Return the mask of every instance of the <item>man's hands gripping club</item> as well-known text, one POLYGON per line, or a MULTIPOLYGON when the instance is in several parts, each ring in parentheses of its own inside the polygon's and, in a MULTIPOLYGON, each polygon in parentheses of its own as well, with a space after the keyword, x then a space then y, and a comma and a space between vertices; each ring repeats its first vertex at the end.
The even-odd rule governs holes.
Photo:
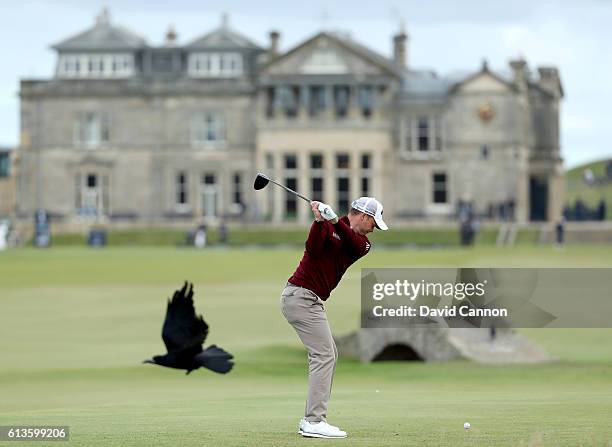
POLYGON ((333 224, 338 223, 338 217, 331 207, 330 205, 316 201, 310 202, 312 210, 315 216, 315 218, 318 222, 325 220, 329 221, 333 224))

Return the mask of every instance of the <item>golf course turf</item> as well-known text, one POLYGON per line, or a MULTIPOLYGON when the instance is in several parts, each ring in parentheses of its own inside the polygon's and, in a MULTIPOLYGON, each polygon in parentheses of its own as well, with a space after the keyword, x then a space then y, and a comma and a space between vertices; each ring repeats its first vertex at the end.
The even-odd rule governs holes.
MULTIPOLYGON (((520 331, 560 360, 546 365, 487 366, 468 362, 432 363, 387 362, 364 364, 341 357, 336 373, 328 421, 348 431, 348 440, 308 440, 297 435, 297 424, 303 413, 307 379, 306 353, 280 312, 278 302, 283 286, 300 259, 300 249, 218 249, 197 251, 185 248, 54 248, 47 250, 23 249, 0 253, 0 425, 62 425, 70 427, 70 445, 154 446, 275 446, 324 444, 370 446, 430 445, 435 446, 612 446, 612 329, 529 329, 520 331), (227 376, 199 370, 187 376, 180 371, 142 364, 143 360, 165 352, 160 335, 167 299, 186 279, 194 283, 196 312, 203 314, 211 329, 205 345, 217 343, 235 355, 235 369, 227 376), (463 422, 470 422, 472 429, 464 430, 463 422)), ((469 266, 492 267, 612 267, 612 250, 607 247, 566 247, 562 249, 530 247, 421 250, 377 250, 375 244, 372 253, 351 267, 326 306, 332 330, 339 335, 358 328, 360 268, 469 266)), ((25 442, 2 442, 2 445, 29 445, 25 442)))

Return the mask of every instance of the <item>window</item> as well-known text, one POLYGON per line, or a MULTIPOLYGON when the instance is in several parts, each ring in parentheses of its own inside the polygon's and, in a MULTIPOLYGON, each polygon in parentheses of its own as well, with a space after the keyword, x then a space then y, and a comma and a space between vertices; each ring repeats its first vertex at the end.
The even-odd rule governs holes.
POLYGON ((75 57, 71 56, 64 56, 62 59, 63 64, 61 72, 63 75, 76 74, 76 63, 77 61, 75 57))
POLYGON ((362 177, 361 182, 361 196, 369 196, 369 188, 370 182, 368 177, 362 177))
MULTIPOLYGON (((288 219, 295 219, 297 216, 297 197, 293 194, 285 191, 285 217, 288 219)), ((285 180, 285 185, 289 188, 295 191, 297 190, 297 179, 293 177, 286 177, 285 180)))
POLYGON ((83 54, 73 53, 60 55, 57 72, 58 76, 65 78, 83 77, 110 78, 117 78, 129 76, 133 74, 133 54, 125 53, 113 53, 83 54))
POLYGON ((336 157, 336 167, 339 169, 348 169, 350 164, 350 159, 349 154, 343 154, 337 154, 336 157))
POLYGON ((299 88, 291 86, 282 86, 279 90, 280 102, 284 113, 286 117, 290 118, 294 118, 297 116, 299 101, 299 88))
POLYGON ((188 206, 189 201, 188 192, 188 177, 186 171, 179 171, 176 176, 176 204, 183 207, 188 206))
POLYGON ((292 154, 289 154, 284 156, 285 165, 285 169, 297 169, 297 159, 296 155, 292 154))
POLYGON ((233 77, 240 76, 243 72, 243 59, 241 53, 231 52, 225 53, 209 52, 204 53, 193 53, 189 56, 188 67, 189 74, 194 77, 233 77))
POLYGON ((84 112, 77 115, 74 127, 74 143, 77 145, 83 145, 88 148, 95 148, 105 143, 109 143, 110 132, 109 119, 107 114, 95 112, 84 112))
POLYGON ((362 116, 365 118, 370 118, 372 114, 373 104, 373 94, 374 92, 372 86, 360 86, 358 90, 358 103, 361 110, 362 116))
POLYGON ((433 202, 437 204, 444 204, 448 202, 447 193, 447 177, 445 173, 433 173, 433 202))
POLYGON ((350 88, 347 86, 335 86, 334 89, 334 94, 335 112, 336 118, 346 118, 348 114, 350 94, 350 88))
POLYGON ((440 116, 418 116, 405 120, 402 127, 405 131, 403 145, 403 149, 408 152, 423 153, 441 152, 442 148, 442 121, 440 116))
POLYGON ((310 86, 308 89, 308 101, 309 117, 317 117, 325 110, 326 106, 326 92, 325 87, 321 86, 310 86))
POLYGON ((312 200, 319 201, 323 201, 323 186, 324 182, 323 178, 319 177, 315 177, 311 179, 312 200))
POLYGON ((10 175, 10 153, 4 152, 0 154, 0 178, 7 177, 11 176, 10 175))
POLYGON ((218 145, 225 142, 226 138, 226 127, 225 118, 223 114, 219 112, 208 112, 196 115, 193 120, 193 143, 196 145, 206 145, 211 146, 218 145))
POLYGON ((418 150, 422 152, 429 150, 429 123, 427 117, 419 117, 418 122, 418 150))
POLYGON ((321 154, 312 154, 310 157, 310 165, 311 169, 322 169, 323 167, 323 155, 321 154))
POLYGON ((371 156, 368 154, 362 154, 361 161, 361 168, 365 170, 366 169, 370 169, 371 156))
POLYGON ((344 213, 348 212, 349 204, 349 185, 350 185, 348 177, 339 177, 337 180, 337 189, 338 205, 338 209, 339 213, 344 213))
POLYGON ((236 204, 242 204, 242 175, 239 173, 235 173, 233 176, 233 203, 236 204))
POLYGON ((361 159, 361 167, 362 171, 361 184, 361 196, 369 196, 370 190, 370 182, 371 154, 362 154, 361 159))

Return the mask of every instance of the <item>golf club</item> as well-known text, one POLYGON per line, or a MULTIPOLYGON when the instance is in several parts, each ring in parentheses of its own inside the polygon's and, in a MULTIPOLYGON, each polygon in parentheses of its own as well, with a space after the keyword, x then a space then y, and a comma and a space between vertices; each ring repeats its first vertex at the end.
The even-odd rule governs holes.
POLYGON ((279 183, 265 175, 261 173, 258 173, 255 179, 254 184, 254 190, 260 190, 267 186, 269 182, 271 182, 302 199, 310 203, 311 201, 310 199, 291 189, 279 183))

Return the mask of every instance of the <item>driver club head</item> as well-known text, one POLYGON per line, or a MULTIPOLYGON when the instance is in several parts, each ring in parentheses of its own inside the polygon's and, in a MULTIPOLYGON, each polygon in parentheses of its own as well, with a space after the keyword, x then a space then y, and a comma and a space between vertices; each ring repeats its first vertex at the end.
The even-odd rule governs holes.
POLYGON ((270 181, 268 177, 261 173, 258 173, 255 179, 254 184, 254 189, 256 190, 260 190, 264 188, 269 182, 270 181))

